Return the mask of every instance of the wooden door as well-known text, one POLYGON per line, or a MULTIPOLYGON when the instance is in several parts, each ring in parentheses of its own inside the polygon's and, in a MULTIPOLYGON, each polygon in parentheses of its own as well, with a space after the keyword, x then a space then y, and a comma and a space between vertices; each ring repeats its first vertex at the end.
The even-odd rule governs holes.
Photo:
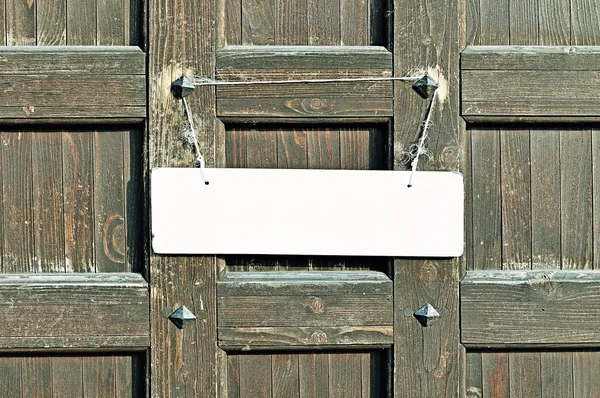
POLYGON ((2 86, 0 120, 0 303, 0 395, 4 397, 128 397, 145 395, 145 353, 149 344, 149 291, 144 276, 143 167, 144 119, 146 115, 146 82, 142 4, 136 1, 41 1, 1 0, 0 8, 0 78, 2 86))

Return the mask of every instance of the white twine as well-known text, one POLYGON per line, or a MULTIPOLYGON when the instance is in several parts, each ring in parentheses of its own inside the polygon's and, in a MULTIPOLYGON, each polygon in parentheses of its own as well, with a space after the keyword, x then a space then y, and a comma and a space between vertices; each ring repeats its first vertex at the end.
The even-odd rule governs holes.
POLYGON ((200 168, 201 177, 206 185, 210 184, 204 173, 205 163, 204 159, 200 151, 198 140, 195 131, 191 114, 188 104, 185 97, 182 97, 183 102, 186 116, 188 121, 189 129, 190 130, 185 133, 185 137, 193 146, 196 154, 196 158, 194 160, 194 166, 200 168))
POLYGON ((412 187, 412 182, 414 173, 417 169, 420 156, 428 153, 426 146, 426 140, 428 137, 428 131, 431 124, 431 119, 432 113, 437 95, 437 91, 435 91, 431 100, 426 118, 422 125, 421 134, 419 139, 417 143, 410 147, 409 153, 412 159, 411 166, 411 171, 408 183, 408 187, 412 187))
POLYGON ((274 84, 287 84, 310 83, 350 82, 373 81, 416 81, 422 78, 422 76, 386 77, 370 77, 348 78, 334 78, 312 79, 275 80, 260 80, 238 81, 215 80, 204 77, 194 76, 194 86, 224 86, 247 85, 274 84))

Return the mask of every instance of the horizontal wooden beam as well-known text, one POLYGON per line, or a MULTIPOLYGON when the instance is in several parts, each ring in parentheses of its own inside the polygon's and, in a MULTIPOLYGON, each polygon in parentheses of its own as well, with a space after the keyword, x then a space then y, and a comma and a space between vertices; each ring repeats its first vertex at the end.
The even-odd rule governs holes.
POLYGON ((7 122, 24 120, 46 122, 50 121, 67 122, 78 120, 111 119, 115 118, 138 121, 146 117, 146 95, 145 54, 136 47, 4 47, 0 51, 0 122, 7 122))
MULTIPOLYGON (((360 81, 356 82, 291 83, 232 86, 225 85, 217 86, 217 114, 224 119, 249 118, 295 118, 388 117, 392 116, 393 90, 391 81, 360 81)), ((340 47, 274 46, 229 46, 217 54, 217 79, 234 82, 245 81, 265 81, 390 77, 392 73, 392 54, 382 47, 340 47)))
POLYGON ((600 98, 598 94, 600 87, 600 67, 596 66, 600 57, 600 50, 596 47, 581 47, 571 46, 565 47, 484 46, 480 47, 467 47, 461 56, 462 115, 469 122, 589 122, 597 120, 600 116, 600 98))
POLYGON ((281 272, 259 273, 227 273, 217 284, 217 311, 219 344, 224 348, 233 350, 248 347, 254 349, 277 348, 292 344, 296 349, 320 347, 347 347, 358 346, 379 347, 391 345, 393 340, 393 289, 391 280, 382 273, 371 271, 350 272, 281 272))
POLYGON ((474 271, 468 273, 461 283, 461 320, 462 342, 465 346, 483 348, 521 348, 541 346, 555 347, 574 346, 597 346, 600 342, 600 278, 600 274, 595 271, 474 271))
POLYGON ((0 351, 52 349, 50 350, 145 350, 149 345, 149 299, 148 286, 141 275, 126 273, 114 273, 110 274, 0 274, 0 351), (26 319, 37 319, 33 324, 26 319))

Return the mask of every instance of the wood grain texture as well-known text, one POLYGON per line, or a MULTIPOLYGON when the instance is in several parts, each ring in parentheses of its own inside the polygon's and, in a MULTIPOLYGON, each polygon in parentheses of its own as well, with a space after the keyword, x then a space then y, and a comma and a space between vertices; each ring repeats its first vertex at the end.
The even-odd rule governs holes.
POLYGON ((287 1, 278 1, 276 7, 275 30, 275 45, 308 45, 308 21, 307 23, 308 3, 306 0, 289 0, 287 1))
POLYGON ((472 168, 473 238, 473 269, 500 269, 502 262, 502 250, 501 185, 500 140, 500 131, 493 129, 489 130, 471 129, 472 157, 472 168))
POLYGON ((591 271, 549 271, 475 271, 467 274, 461 285, 461 321, 462 341, 464 345, 492 347, 558 346, 593 345, 598 339, 595 316, 598 304, 595 299, 597 276, 591 271))
POLYGON ((62 138, 60 132, 32 133, 32 175, 33 209, 34 247, 34 264, 36 272, 65 272, 66 268, 65 249, 65 237, 63 221, 63 189, 62 184, 63 180, 62 159, 62 138))
POLYGON ((21 377, 23 381, 23 385, 22 394, 25 396, 36 397, 52 397, 52 386, 53 382, 52 365, 52 357, 31 357, 23 357, 21 365, 21 377))
POLYGON ((272 398, 272 370, 271 355, 265 354, 253 354, 251 355, 240 355, 239 359, 240 373, 240 398, 272 398))
POLYGON ((37 42, 37 46, 66 45, 66 36, 67 32, 66 23, 66 4, 67 0, 36 0, 37 15, 36 26, 37 42))
MULTIPOLYGON (((340 41, 342 45, 350 45, 365 46, 370 44, 369 13, 369 0, 357 0, 353 1, 347 0, 340 0, 340 41)), ((378 21, 381 25, 384 21, 378 21)))
POLYGON ((560 132, 561 182, 561 243, 562 269, 591 269, 593 252, 592 241, 592 171, 591 148, 591 130, 570 130, 560 132))
POLYGON ((11 46, 20 45, 36 45, 36 2, 29 0, 6 0, 5 12, 6 18, 6 27, 7 45, 11 46))
POLYGON ((541 389, 540 360, 540 352, 511 352, 509 355, 510 396, 537 397, 543 397, 541 389))
POLYGON ((576 45, 598 45, 600 42, 600 23, 598 22, 600 17, 600 11, 597 4, 592 0, 571 0, 571 44, 576 45))
POLYGON ((510 45, 534 45, 538 44, 539 30, 539 7, 538 0, 510 0, 509 9, 510 45))
POLYGON ((34 268, 33 260, 35 251, 34 240, 32 205, 33 200, 32 183, 31 135, 21 132, 1 132, 2 143, 2 175, 3 213, 2 217, 3 221, 3 251, 2 272, 31 272, 34 268))
POLYGON ((44 274, 13 274, 0 277, 0 311, 4 320, 0 332, 0 343, 3 349, 78 348, 128 348, 132 350, 145 349, 149 344, 148 318, 148 296, 147 285, 141 276, 134 274, 90 274, 86 275, 44 274), (24 313, 28 319, 36 319, 36 322, 23 322, 24 313))
POLYGON ((480 9, 481 45, 508 45, 510 42, 509 30, 510 22, 510 11, 509 0, 480 0, 480 9))
POLYGON ((574 398, 573 379, 573 352, 548 351, 550 352, 540 352, 541 368, 541 392, 542 396, 553 396, 569 398, 574 398))
POLYGON ((560 245, 561 240, 560 217, 561 211, 560 164, 555 160, 560 153, 560 132, 555 130, 533 130, 530 136, 531 154, 531 229, 532 269, 560 269, 561 261, 560 245))
POLYGON ((600 386, 594 382, 594 376, 600 369, 600 353, 597 351, 575 351, 573 354, 573 379, 574 397, 592 397, 600 394, 600 386))
POLYGON ((472 352, 468 351, 465 360, 466 366, 465 373, 465 398, 481 398, 483 395, 483 385, 482 362, 482 352, 472 352))
POLYGON ((271 45, 275 44, 275 0, 241 0, 242 24, 242 44, 255 45, 271 45))
POLYGON ((97 0, 97 44, 102 46, 129 45, 128 34, 124 28, 126 23, 129 24, 127 7, 123 7, 123 5, 129 3, 122 0, 97 0))
POLYGON ((21 398, 22 383, 20 371, 21 369, 21 358, 9 356, 9 357, 0 357, 0 390, 4 392, 6 397, 11 398, 21 398))
MULTIPOLYGON (((332 398, 362 398, 362 376, 361 359, 360 354, 339 353, 330 355, 329 384, 329 396, 332 398)), ((368 385, 364 387, 368 389, 368 385)))
POLYGON ((83 357, 74 357, 58 356, 52 358, 52 372, 53 376, 52 391, 52 396, 58 398, 67 398, 73 395, 83 395, 83 357))
POLYGON ((66 10, 67 10, 66 20, 67 36, 67 43, 70 45, 96 45, 97 41, 97 13, 96 0, 67 0, 66 10))
POLYGON ((508 398, 510 393, 509 376, 509 353, 484 352, 482 355, 483 397, 508 398))
POLYGON ((502 192, 502 252, 504 269, 531 269, 531 199, 530 194, 531 186, 530 163, 530 135, 529 130, 501 130, 501 143, 500 147, 502 192))
MULTIPOLYGON (((596 183, 593 183, 593 221, 594 219, 593 234, 594 247, 593 258, 593 269, 600 269, 600 246, 598 243, 600 239, 600 184, 596 183)), ((592 158, 593 170, 592 181, 600 181, 600 130, 594 129, 592 132, 592 158)))
POLYGON ((570 3, 562 0, 539 0, 539 45, 567 45, 571 43, 571 38, 570 3))
POLYGON ((330 355, 325 355, 313 353, 309 353, 305 354, 299 354, 299 376, 300 398, 310 398, 308 397, 322 398, 329 397, 328 391, 329 383, 329 369, 330 355))
POLYGON ((46 47, 42 48, 11 47, 0 50, 2 70, 0 77, 0 86, 4 87, 4 95, 0 95, 0 105, 3 109, 2 119, 52 119, 130 117, 139 119, 145 117, 145 77, 144 54, 138 49, 121 47, 114 50, 96 50, 87 46, 74 51, 65 46, 50 50, 46 47), (86 82, 86 90, 81 89, 81 81, 86 82))
POLYGON ((274 354, 272 357, 272 397, 291 398, 296 398, 300 395, 298 371, 299 372, 298 354, 274 354))
POLYGON ((64 208, 65 258, 66 271, 89 272, 95 269, 94 224, 93 189, 92 134, 83 132, 72 132, 70 133, 62 133, 62 145, 63 175, 62 179, 64 208))
POLYGON ((340 2, 337 0, 330 1, 312 0, 308 0, 308 44, 317 46, 330 45, 341 45, 340 28, 340 2))

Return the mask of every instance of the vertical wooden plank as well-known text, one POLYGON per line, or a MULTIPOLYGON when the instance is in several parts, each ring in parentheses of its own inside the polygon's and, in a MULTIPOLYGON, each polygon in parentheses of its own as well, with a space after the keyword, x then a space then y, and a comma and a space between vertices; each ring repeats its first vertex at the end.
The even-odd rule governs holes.
POLYGON ((340 144, 340 131, 327 128, 323 129, 314 129, 307 131, 308 157, 308 167, 312 169, 341 169, 340 144))
POLYGON ((239 359, 239 355, 227 355, 227 398, 239 398, 240 394, 240 374, 239 359))
POLYGON ((482 397, 508 398, 510 393, 509 378, 509 353, 503 353, 483 352, 482 357, 483 393, 482 397))
POLYGON ((277 168, 277 157, 278 153, 277 144, 277 131, 268 129, 263 130, 257 129, 252 129, 247 132, 247 167, 254 168, 277 168))
POLYGON ((298 354, 272 354, 272 397, 291 398, 298 398, 300 393, 299 388, 298 354))
POLYGON ((52 365, 52 394, 53 398, 69 398, 75 396, 83 396, 84 392, 83 385, 83 357, 68 357, 56 356, 51 359, 52 365))
POLYGON ((275 44, 280 45, 308 45, 307 0, 287 0, 287 1, 277 1, 277 11, 275 23, 275 44))
POLYGON ((573 353, 569 352, 552 351, 541 352, 541 385, 543 397, 550 397, 573 398, 573 353))
POLYGON ((465 398, 479 398, 483 397, 483 385, 482 362, 482 352, 472 352, 468 351, 466 354, 466 358, 465 393, 465 398))
POLYGON ((36 0, 37 6, 37 46, 58 45, 66 45, 66 0, 36 0))
POLYGON ((538 45, 539 29, 539 20, 538 13, 539 7, 538 0, 510 0, 509 6, 510 40, 510 45, 538 45))
POLYGON ((272 398, 272 372, 271 355, 265 354, 251 354, 249 355, 240 355, 239 361, 240 369, 240 398, 272 398))
POLYGON ((108 132, 94 132, 94 188, 96 272, 124 272, 129 270, 125 260, 126 251, 125 236, 125 226, 124 219, 125 211, 123 177, 124 173, 123 166, 123 143, 121 131, 112 131, 108 132))
POLYGON ((17 357, 7 356, 5 357, 0 357, 0 391, 2 391, 3 397, 10 398, 21 398, 22 385, 21 364, 21 358, 17 357))
POLYGON ((481 45, 506 45, 510 44, 509 31, 510 22, 509 21, 510 17, 509 10, 509 0, 480 0, 480 16, 481 20, 480 24, 481 28, 481 45))
POLYGON ((600 180, 600 130, 592 130, 592 151, 593 177, 593 224, 593 240, 594 244, 593 261, 593 269, 600 269, 600 183, 598 183, 600 180))
POLYGON ((115 376, 115 398, 134 398, 133 382, 134 378, 132 357, 128 355, 121 355, 113 357, 115 376))
POLYGON ((571 13, 570 6, 570 2, 562 0, 539 0, 539 45, 569 45, 571 42, 571 24, 570 17, 571 13))
MULTIPOLYGON (((460 265, 458 259, 394 259, 394 396, 403 398, 430 397, 455 397, 459 395, 459 384, 463 367, 460 363, 458 300, 460 265), (447 314, 430 327, 424 328, 413 316, 414 312, 426 303, 447 314)), ((438 170, 460 170, 459 160, 452 161, 446 154, 458 151, 456 146, 463 141, 464 124, 459 116, 459 49, 464 43, 465 30, 461 26, 463 10, 460 2, 455 0, 435 1, 425 4, 419 0, 394 0, 394 76, 401 76, 412 70, 428 70, 443 88, 436 93, 438 100, 432 114, 432 122, 437 126, 442 126, 429 141, 429 149, 433 155, 430 162, 424 162, 419 169, 438 170)), ((415 95, 409 85, 394 82, 394 169, 404 169, 401 156, 417 138, 417 127, 422 123, 430 103, 415 95)))
POLYGON ((340 0, 340 30, 341 28, 340 39, 341 45, 354 46, 364 46, 369 45, 369 2, 366 0, 340 0))
POLYGON ((597 381, 597 376, 600 371, 600 353, 597 351, 589 351, 577 351, 573 352, 573 377, 574 397, 581 397, 590 398, 600 396, 600 385, 597 381))
POLYGON ((83 358, 83 395, 86 397, 101 398, 115 395, 115 369, 113 357, 109 356, 88 356, 83 358))
POLYGON ((62 141, 60 132, 44 132, 40 133, 32 133, 32 173, 34 246, 35 257, 34 262, 34 269, 38 272, 65 272, 65 240, 63 216, 62 157, 62 141))
POLYGON ((537 397, 542 398, 540 370, 540 352, 510 352, 509 357, 510 396, 519 397, 517 396, 534 398, 537 397))
POLYGON ((592 179, 591 156, 591 130, 576 130, 560 131, 561 195, 561 241, 562 263, 563 269, 592 269, 592 179))
POLYGON ((329 397, 329 363, 330 357, 328 354, 316 353, 303 353, 299 355, 299 376, 300 398, 325 398, 329 397))
POLYGON ((6 45, 6 0, 2 0, 1 2, 0 0, 0 46, 6 45))
POLYGON ((64 209, 65 255, 66 272, 92 272, 95 266, 94 231, 93 180, 92 149, 92 134, 85 132, 64 132, 62 136, 63 177, 64 209))
POLYGON ((325 1, 321 0, 308 0, 308 45, 340 45, 340 0, 325 1))
POLYGON ((36 45, 36 2, 33 0, 6 0, 6 23, 7 45, 36 45))
POLYGON ((330 353, 329 375, 329 393, 331 398, 362 398, 362 393, 361 379, 362 371, 360 354, 352 353, 330 353))
POLYGON ((306 169, 308 165, 307 131, 300 129, 293 128, 289 129, 280 129, 276 132, 277 136, 277 168, 306 169))
POLYGON ((2 192, 3 212, 2 216, 3 224, 3 252, 2 271, 6 273, 23 272, 31 272, 34 268, 33 260, 35 251, 33 230, 32 197, 32 163, 31 152, 32 138, 31 134, 20 132, 1 132, 2 154, 2 192))
POLYGON ((225 44, 230 45, 242 45, 242 0, 224 0, 224 16, 225 20, 224 22, 225 28, 224 32, 225 38, 225 44))
POLYGON ((488 130, 470 129, 472 145, 472 165, 473 241, 473 269, 500 269, 502 262, 501 231, 502 220, 501 215, 501 189, 500 178, 501 172, 500 157, 500 135, 498 130, 488 130))
POLYGON ((530 166, 530 155, 529 130, 501 130, 501 148, 500 152, 501 164, 502 220, 502 245, 503 269, 531 269, 531 206, 530 189, 531 185, 530 166))
POLYGON ((243 168, 248 167, 247 162, 247 132, 244 130, 235 128, 226 132, 226 167, 231 168, 243 168))
POLYGON ((242 0, 242 44, 263 45, 270 45, 275 44, 275 0, 242 0))
POLYGON ((600 45, 600 9, 596 0, 571 0, 571 45, 600 45))
POLYGON ((532 269, 559 269, 561 263, 560 244, 561 240, 560 223, 560 165, 557 160, 560 152, 560 133, 555 130, 536 130, 531 132, 530 138, 531 146, 531 216, 532 248, 532 269))
POLYGON ((340 132, 340 166, 342 169, 367 170, 371 168, 371 157, 376 155, 371 152, 370 137, 371 139, 370 130, 363 128, 343 128, 340 132))
POLYGON ((129 131, 124 131, 122 136, 123 142, 123 169, 124 173, 123 178, 125 201, 125 215, 124 219, 125 229, 125 238, 126 250, 125 255, 127 268, 136 272, 142 272, 144 267, 145 258, 144 253, 144 241, 145 219, 143 211, 144 204, 143 197, 143 151, 142 132, 138 130, 133 130, 129 131))
MULTIPOLYGON (((125 17, 123 0, 97 0, 97 44, 110 46, 121 45, 127 45, 129 44, 125 30, 125 17)), ((126 7, 131 7, 128 3, 126 7)))
POLYGON ((52 361, 51 357, 41 357, 27 356, 22 358, 21 371, 23 383, 22 388, 22 393, 24 397, 52 397, 52 361))
POLYGON ((383 370, 378 367, 376 363, 375 355, 367 353, 360 353, 361 369, 361 398, 369 398, 373 396, 381 396, 385 394, 377 387, 379 387, 378 383, 379 375, 383 370))
POLYGON ((466 45, 480 45, 481 35, 481 11, 480 0, 466 0, 466 45))
POLYGON ((97 15, 96 0, 67 0, 66 10, 67 8, 67 20, 66 24, 67 32, 67 43, 70 45, 93 45, 97 44, 97 15))

